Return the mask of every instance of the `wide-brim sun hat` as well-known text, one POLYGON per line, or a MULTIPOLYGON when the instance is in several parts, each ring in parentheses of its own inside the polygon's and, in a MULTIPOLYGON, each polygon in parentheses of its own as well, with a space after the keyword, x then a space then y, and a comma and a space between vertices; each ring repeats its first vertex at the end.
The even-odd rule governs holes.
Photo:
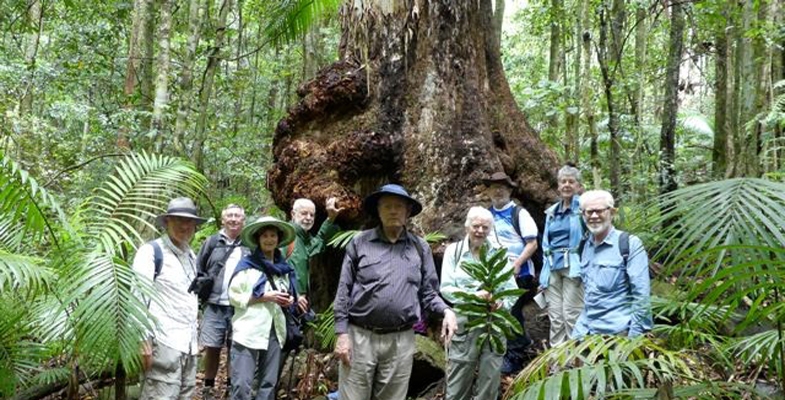
POLYGON ((487 186, 489 186, 493 183, 501 183, 506 185, 511 188, 516 188, 517 184, 504 172, 500 171, 501 172, 495 172, 488 177, 482 179, 483 183, 487 186))
POLYGON ((198 216, 196 207, 194 203, 190 198, 184 197, 179 197, 171 200, 168 204, 166 212, 156 217, 156 223, 160 226, 165 226, 165 217, 179 217, 193 219, 199 224, 206 222, 208 219, 198 216))
POLYGON ((274 227, 284 236, 279 238, 279 242, 278 247, 285 246, 292 242, 295 238, 295 228, 290 224, 270 216, 265 216, 259 218, 255 221, 245 226, 242 231, 240 236, 243 244, 250 249, 254 249, 258 246, 258 242, 253 239, 256 233, 267 227, 274 227))
POLYGON ((404 198, 412 207, 410 217, 416 216, 418 214, 422 211, 422 206, 419 202, 409 195, 407 191, 400 185, 396 184, 387 184, 382 186, 375 192, 366 197, 363 202, 363 208, 366 213, 373 216, 377 216, 378 200, 385 195, 392 195, 404 198))

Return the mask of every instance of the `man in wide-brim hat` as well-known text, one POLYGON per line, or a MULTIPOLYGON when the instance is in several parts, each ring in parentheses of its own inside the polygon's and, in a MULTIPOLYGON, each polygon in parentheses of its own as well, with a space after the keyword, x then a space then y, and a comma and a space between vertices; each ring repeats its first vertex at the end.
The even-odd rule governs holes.
POLYGON ((133 268, 140 278, 152 285, 153 299, 145 299, 149 305, 149 312, 157 322, 149 336, 141 343, 144 377, 140 399, 191 398, 195 390, 198 348, 197 335, 198 297, 187 291, 196 274, 195 255, 189 244, 195 233, 197 225, 207 221, 198 215, 194 202, 186 196, 170 200, 166 212, 156 217, 156 222, 166 230, 163 236, 140 247, 134 259, 133 268))
POLYGON ((412 367, 415 344, 413 326, 420 318, 420 305, 430 313, 444 315, 442 336, 448 343, 457 327, 455 314, 438 295, 438 281, 430 248, 426 241, 408 231, 406 225, 408 218, 422 212, 422 205, 398 184, 387 184, 367 197, 363 204, 364 211, 381 222, 378 227, 364 231, 355 236, 347 247, 334 306, 337 339, 335 353, 341 361, 339 373, 339 397, 345 400, 387 399, 405 399, 412 367))

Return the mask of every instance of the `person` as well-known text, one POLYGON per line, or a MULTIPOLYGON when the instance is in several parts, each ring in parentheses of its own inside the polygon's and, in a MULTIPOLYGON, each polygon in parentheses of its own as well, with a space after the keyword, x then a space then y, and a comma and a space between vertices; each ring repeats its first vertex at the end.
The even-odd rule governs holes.
MULTIPOLYGON (((240 235, 245 223, 245 211, 240 205, 230 204, 221 211, 222 228, 218 233, 209 237, 201 248, 196 260, 198 271, 213 278, 212 290, 204 307, 199 340, 204 350, 204 385, 202 395, 202 400, 211 400, 215 398, 213 391, 219 363, 221 349, 226 345, 228 354, 231 341, 231 322, 233 310, 229 301, 228 290, 229 282, 240 259, 249 254, 250 250, 241 244, 240 235)), ((227 379, 227 392, 231 386, 231 379, 227 379)))
MULTIPOLYGON (((458 328, 447 349, 448 362, 445 400, 496 399, 499 391, 503 353, 495 353, 487 342, 481 349, 476 344, 482 330, 468 331, 466 325, 469 317, 458 313, 457 318, 458 328)), ((490 211, 481 207, 471 207, 467 214, 465 225, 466 236, 461 241, 449 244, 445 251, 441 271, 441 294, 449 303, 458 304, 462 301, 454 294, 458 292, 473 292, 480 297, 492 300, 491 293, 479 288, 481 284, 460 268, 463 262, 479 261, 481 248, 485 246, 490 255, 499 250, 488 239, 489 234, 493 228, 494 220, 490 211)), ((503 284, 502 290, 509 290, 518 288, 512 275, 509 280, 503 284)), ((494 307, 512 307, 513 300, 506 300, 502 302, 497 302, 494 307)))
POLYGON ((580 205, 584 219, 590 234, 581 254, 581 275, 585 290, 584 307, 572 332, 572 338, 578 339, 590 334, 626 335, 634 338, 652 329, 652 315, 650 297, 650 280, 648 266, 648 257, 641 240, 633 235, 629 235, 614 228, 612 220, 616 212, 613 196, 609 192, 602 190, 592 190, 581 194, 580 205), (628 238, 628 253, 625 258, 621 244, 624 235, 628 238))
POLYGON ((327 212, 327 218, 322 224, 318 232, 315 236, 309 233, 314 224, 315 210, 315 205, 310 199, 300 198, 294 201, 291 213, 291 223, 295 228, 296 236, 292 247, 286 249, 288 261, 294 268, 297 278, 298 306, 301 313, 305 313, 309 310, 310 274, 309 262, 311 258, 319 254, 325 250, 326 244, 332 236, 340 230, 334 221, 343 209, 336 206, 337 198, 331 197, 326 201, 325 208, 327 212))
POLYGON ((196 275, 195 255, 189 244, 195 233, 197 225, 207 221, 198 216, 196 206, 190 198, 181 197, 170 200, 167 211, 156 218, 157 225, 165 227, 166 232, 163 236, 140 247, 135 256, 132 267, 136 274, 151 285, 153 296, 144 300, 148 305, 149 313, 157 322, 151 332, 141 343, 141 351, 144 373, 140 400, 177 399, 191 399, 195 391, 198 347, 197 338, 198 298, 187 290, 196 275))
POLYGON ((406 397, 415 348, 413 324, 419 320, 421 307, 433 314, 443 314, 442 337, 448 344, 456 329, 456 316, 440 297, 438 291, 438 281, 430 248, 423 239, 411 233, 406 227, 407 219, 416 215, 422 210, 421 204, 409 195, 401 185, 387 184, 364 199, 363 206, 365 212, 381 223, 378 227, 363 231, 354 237, 347 247, 334 304, 335 331, 337 335, 335 354, 340 361, 339 376, 339 397, 343 400, 402 400, 406 397))
MULTIPOLYGON (((533 289, 532 284, 535 272, 532 257, 536 252, 538 245, 537 237, 538 229, 529 212, 511 200, 512 191, 518 186, 507 174, 501 171, 494 173, 484 180, 492 205, 489 209, 494 217, 494 229, 489 238, 496 246, 506 248, 509 261, 512 265, 518 286, 527 289, 533 289)), ((504 359, 502 369, 502 374, 513 374, 520 370, 523 364, 524 349, 530 345, 531 341, 525 332, 523 306, 526 294, 520 296, 511 309, 511 314, 520 324, 523 332, 508 343, 508 347, 504 359)))
POLYGON ((233 330, 230 362, 232 386, 231 400, 246 400, 251 398, 253 378, 259 376, 255 400, 271 400, 276 398, 275 392, 286 335, 286 322, 283 308, 290 308, 296 301, 295 274, 279 248, 293 241, 295 236, 294 226, 267 215, 258 219, 244 228, 241 234, 242 243, 253 251, 240 260, 229 285, 229 299, 235 311, 232 321, 233 330))
POLYGON ((547 209, 542 245, 543 253, 543 267, 539 279, 540 288, 544 292, 550 324, 549 340, 551 347, 556 346, 568 340, 583 307, 584 290, 580 276, 580 258, 578 253, 579 245, 584 236, 583 222, 581 218, 578 192, 581 186, 581 173, 575 166, 566 165, 557 172, 558 188, 561 199, 547 209))

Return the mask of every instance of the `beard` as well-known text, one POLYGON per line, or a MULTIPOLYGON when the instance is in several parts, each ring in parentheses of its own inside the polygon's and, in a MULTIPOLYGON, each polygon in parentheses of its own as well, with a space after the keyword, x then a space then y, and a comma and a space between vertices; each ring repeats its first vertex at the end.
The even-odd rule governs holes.
POLYGON ((591 234, 595 235, 600 234, 606 231, 610 228, 611 224, 611 220, 605 220, 605 221, 597 223, 595 223, 587 222, 587 227, 591 234))

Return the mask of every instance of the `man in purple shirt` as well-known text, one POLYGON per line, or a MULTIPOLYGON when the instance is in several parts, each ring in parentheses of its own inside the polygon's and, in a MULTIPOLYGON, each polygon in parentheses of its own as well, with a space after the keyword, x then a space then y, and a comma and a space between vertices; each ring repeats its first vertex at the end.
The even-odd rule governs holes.
POLYGON ((334 305, 337 340, 334 352, 341 361, 339 372, 339 397, 343 400, 404 400, 407 393, 415 349, 413 325, 419 319, 421 306, 430 313, 443 314, 442 337, 448 344, 457 327, 455 314, 439 296, 439 285, 430 248, 426 241, 406 230, 406 220, 422 211, 422 206, 399 185, 387 184, 366 198, 363 205, 365 212, 378 220, 381 224, 377 228, 366 230, 357 235, 347 247, 334 305))

